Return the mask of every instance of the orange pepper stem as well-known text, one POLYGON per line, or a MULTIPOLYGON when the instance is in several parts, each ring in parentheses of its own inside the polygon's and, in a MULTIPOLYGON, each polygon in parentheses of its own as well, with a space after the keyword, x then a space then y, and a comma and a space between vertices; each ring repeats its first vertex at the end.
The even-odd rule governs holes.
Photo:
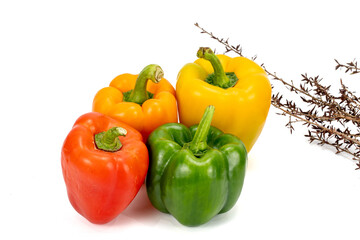
POLYGON ((150 64, 143 69, 138 76, 137 80, 136 81, 134 89, 132 90, 130 95, 126 101, 131 102, 133 102, 142 105, 147 99, 148 101, 149 97, 147 90, 146 92, 147 83, 149 79, 155 83, 157 83, 161 80, 164 75, 163 71, 159 65, 154 64, 150 64))
POLYGON ((190 142, 189 147, 195 156, 199 156, 203 155, 206 150, 208 149, 207 140, 208 133, 210 128, 212 119, 214 114, 215 108, 215 107, 211 105, 206 108, 204 113, 195 133, 193 140, 190 142))
POLYGON ((214 70, 214 78, 212 79, 213 85, 218 86, 223 88, 226 87, 230 84, 230 79, 227 77, 219 59, 218 58, 210 48, 206 47, 200 47, 197 53, 197 57, 199 58, 203 58, 206 60, 210 61, 211 64, 214 70))
POLYGON ((122 146, 122 145, 118 137, 120 136, 124 136, 128 133, 127 132, 124 128, 118 127, 113 127, 108 130, 109 131, 101 132, 95 135, 95 143, 98 149, 111 152, 115 152, 119 150, 122 146))

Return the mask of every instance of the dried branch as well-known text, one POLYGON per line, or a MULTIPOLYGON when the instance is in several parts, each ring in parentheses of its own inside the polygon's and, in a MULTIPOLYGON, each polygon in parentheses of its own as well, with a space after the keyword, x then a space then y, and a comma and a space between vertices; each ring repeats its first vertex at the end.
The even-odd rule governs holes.
MULTIPOLYGON (((280 77, 274 72, 269 71, 264 64, 260 64, 268 75, 271 77, 274 83, 278 82, 297 97, 298 101, 286 99, 283 95, 278 92, 272 95, 272 106, 281 111, 277 114, 289 117, 289 121, 285 126, 290 129, 291 134, 295 129, 293 124, 300 123, 306 126, 308 131, 305 135, 311 142, 316 142, 320 145, 327 145, 331 146, 336 150, 335 154, 344 153, 349 154, 356 161, 357 169, 360 169, 360 98, 353 92, 340 80, 341 87, 338 96, 334 96, 330 91, 331 86, 322 85, 322 79, 318 76, 314 77, 310 77, 306 74, 302 74, 301 84, 296 87, 293 81, 287 81, 280 77), (300 102, 308 106, 305 110, 297 106, 300 102)), ((231 51, 243 57, 242 48, 240 44, 236 45, 231 45, 228 38, 226 39, 216 37, 213 33, 208 31, 201 27, 196 22, 195 26, 201 29, 201 33, 207 34, 213 39, 224 45, 226 53, 231 51)), ((336 65, 335 70, 345 69, 345 73, 356 74, 360 72, 360 68, 355 60, 349 63, 343 64, 336 60, 336 65)), ((256 57, 251 59, 255 60, 256 57)))
POLYGON ((210 36, 211 38, 216 40, 225 46, 225 53, 232 51, 236 53, 241 56, 243 56, 242 52, 242 48, 241 48, 240 44, 236 46, 230 45, 228 42, 229 39, 224 40, 222 37, 221 39, 217 37, 211 32, 206 31, 204 28, 200 27, 198 23, 194 23, 196 24, 194 25, 200 29, 201 29, 201 33, 204 33, 210 36))
POLYGON ((342 64, 337 60, 335 58, 335 62, 338 64, 335 66, 335 70, 341 69, 345 69, 345 73, 355 74, 360 73, 360 67, 359 69, 357 61, 354 60, 354 61, 344 64, 342 64))

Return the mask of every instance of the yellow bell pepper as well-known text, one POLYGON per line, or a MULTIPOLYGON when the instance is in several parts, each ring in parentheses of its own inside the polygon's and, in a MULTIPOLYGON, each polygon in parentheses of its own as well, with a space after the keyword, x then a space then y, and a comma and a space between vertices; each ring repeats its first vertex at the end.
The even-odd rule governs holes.
POLYGON ((180 71, 178 75, 176 87, 176 95, 178 102, 180 122, 187 126, 191 126, 200 122, 202 114, 207 106, 214 105, 216 109, 213 119, 212 125, 218 128, 226 133, 230 133, 240 138, 245 145, 248 152, 250 151, 260 134, 265 123, 271 102, 271 85, 264 70, 254 62, 244 57, 238 57, 232 58, 225 55, 215 55, 211 49, 207 48, 200 48, 197 54, 199 58, 193 63, 186 64, 180 71))

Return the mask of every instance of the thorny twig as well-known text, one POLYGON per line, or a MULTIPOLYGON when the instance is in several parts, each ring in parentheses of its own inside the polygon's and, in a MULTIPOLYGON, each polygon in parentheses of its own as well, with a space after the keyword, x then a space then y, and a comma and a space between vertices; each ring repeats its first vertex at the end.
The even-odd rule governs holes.
MULTIPOLYGON (((357 161, 357 169, 360 169, 360 97, 356 96, 354 92, 350 91, 347 86, 346 87, 340 79, 341 87, 339 90, 339 95, 335 96, 329 92, 331 86, 326 86, 321 83, 322 79, 318 76, 314 77, 308 77, 307 74, 302 74, 302 82, 298 87, 294 85, 293 81, 289 82, 280 77, 274 72, 269 71, 262 63, 261 65, 266 73, 275 81, 280 83, 287 88, 290 92, 294 93, 299 97, 301 102, 305 103, 309 106, 309 110, 304 110, 296 105, 297 102, 284 98, 282 94, 278 93, 272 95, 272 106, 281 111, 280 115, 288 116, 289 120, 286 125, 290 130, 290 132, 294 131, 293 123, 303 123, 308 129, 308 133, 304 136, 308 138, 310 142, 316 142, 320 145, 328 145, 336 148, 336 154, 341 153, 346 153, 352 156, 353 160, 357 161)), ((243 57, 242 48, 240 44, 236 45, 231 45, 228 38, 226 39, 217 37, 211 32, 209 32, 195 23, 195 26, 201 29, 201 33, 207 34, 213 39, 224 45, 226 54, 231 51, 243 57)), ((345 73, 354 74, 360 73, 360 68, 355 60, 349 63, 343 64, 336 60, 336 70, 344 69, 345 73)), ((255 60, 256 56, 251 59, 255 60)))

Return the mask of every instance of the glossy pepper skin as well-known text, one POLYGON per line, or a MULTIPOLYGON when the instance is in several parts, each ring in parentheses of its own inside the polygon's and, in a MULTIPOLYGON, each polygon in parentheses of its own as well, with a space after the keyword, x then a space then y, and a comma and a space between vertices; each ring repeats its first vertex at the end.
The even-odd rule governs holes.
POLYGON ((139 75, 125 74, 120 75, 111 81, 110 86, 99 90, 93 100, 93 111, 102 113, 131 126, 142 133, 145 143, 149 134, 157 127, 163 124, 173 122, 177 122, 177 104, 175 96, 175 91, 171 84, 164 78, 162 69, 158 65, 152 64, 147 66, 141 71, 139 75), (126 94, 130 91, 137 94, 126 94), (128 95, 128 97, 123 96, 128 95))
POLYGON ((216 111, 213 120, 212 125, 227 133, 233 134, 240 138, 244 143, 249 152, 259 136, 265 123, 271 102, 271 86, 266 73, 262 68, 252 61, 243 57, 239 57, 231 58, 225 55, 216 55, 208 48, 200 48, 198 55, 200 58, 193 63, 186 64, 180 71, 178 75, 176 87, 176 96, 178 101, 180 122, 187 126, 193 125, 199 122, 203 111, 209 105, 215 105, 216 111), (235 85, 229 87, 224 72, 234 73, 238 79, 235 85), (205 81, 212 72, 219 80, 219 85, 226 85, 223 87, 212 84, 205 81))
POLYGON ((136 195, 143 183, 148 169, 148 152, 145 144, 143 143, 141 134, 130 126, 126 125, 100 113, 93 112, 85 114, 78 118, 65 140, 61 152, 61 162, 63 175, 66 185, 68 195, 70 202, 77 212, 93 223, 100 224, 107 223, 113 219, 126 208, 136 195), (104 136, 105 130, 108 133, 106 142, 104 139, 103 146, 101 140, 95 142, 95 136, 104 136), (117 136, 126 134, 126 136, 117 136))
POLYGON ((244 145, 240 139, 233 135, 224 133, 218 129, 210 126, 213 109, 207 109, 200 124, 188 128, 182 124, 174 123, 166 124, 156 129, 150 136, 148 142, 150 154, 150 163, 146 183, 148 196, 153 206, 162 212, 171 214, 182 224, 188 226, 197 226, 207 222, 216 215, 230 210, 235 204, 241 192, 244 181, 247 158, 247 153, 244 145))

